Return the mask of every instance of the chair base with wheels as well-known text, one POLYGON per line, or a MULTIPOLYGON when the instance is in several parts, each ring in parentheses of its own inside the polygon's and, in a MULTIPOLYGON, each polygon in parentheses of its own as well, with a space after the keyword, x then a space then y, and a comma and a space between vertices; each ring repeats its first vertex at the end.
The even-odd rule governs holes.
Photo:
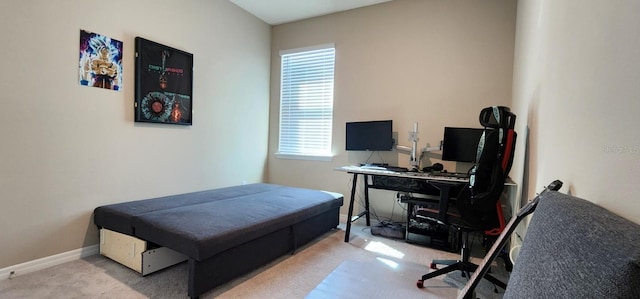
MULTIPOLYGON (((475 272, 478 266, 470 261, 470 250, 468 246, 469 236, 470 231, 463 231, 463 240, 461 252, 461 260, 433 260, 429 268, 436 270, 422 276, 420 280, 418 280, 416 284, 418 288, 424 288, 424 281, 432 278, 458 270, 462 272, 461 275, 464 277, 470 278, 472 273, 475 272), (438 269, 437 265, 447 265, 444 268, 438 269)), ((491 282, 495 285, 503 289, 506 289, 506 284, 493 276, 489 274, 485 274, 484 278, 491 282)))

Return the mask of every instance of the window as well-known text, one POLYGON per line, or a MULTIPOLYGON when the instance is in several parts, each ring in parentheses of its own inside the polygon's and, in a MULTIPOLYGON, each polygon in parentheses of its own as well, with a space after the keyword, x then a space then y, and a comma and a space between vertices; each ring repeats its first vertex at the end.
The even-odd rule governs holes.
POLYGON ((331 155, 333 104, 335 48, 332 44, 309 48, 281 51, 281 85, 280 108, 279 145, 277 156, 284 158, 313 159, 329 160, 331 155))

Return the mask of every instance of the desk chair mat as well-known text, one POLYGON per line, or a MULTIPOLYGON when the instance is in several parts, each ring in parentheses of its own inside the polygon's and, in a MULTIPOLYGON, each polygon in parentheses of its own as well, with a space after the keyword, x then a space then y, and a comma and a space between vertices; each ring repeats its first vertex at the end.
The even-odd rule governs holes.
POLYGON ((408 262, 372 258, 371 261, 358 261, 346 260, 332 272, 313 290, 304 298, 309 299, 335 298, 340 299, 381 298, 456 298, 458 289, 440 280, 434 280, 430 283, 439 286, 434 288, 416 289, 414 281, 416 276, 424 272, 427 266, 408 262))
MULTIPOLYGON (((455 298, 467 282, 467 278, 461 277, 459 272, 450 273, 441 279, 432 279, 425 283, 429 288, 419 289, 415 287, 415 277, 422 275, 429 266, 410 262, 379 257, 368 261, 360 261, 346 260, 332 272, 313 290, 304 298, 309 299, 318 299, 331 298, 346 299, 381 298, 455 298)), ((502 298, 504 291, 499 289, 500 293, 494 293, 494 286, 485 280, 476 289, 478 298, 487 299, 497 299, 502 298)), ((507 279, 503 275, 508 277, 508 272, 502 273, 493 273, 502 279, 507 279)), ((504 266, 496 268, 504 270, 504 266)))

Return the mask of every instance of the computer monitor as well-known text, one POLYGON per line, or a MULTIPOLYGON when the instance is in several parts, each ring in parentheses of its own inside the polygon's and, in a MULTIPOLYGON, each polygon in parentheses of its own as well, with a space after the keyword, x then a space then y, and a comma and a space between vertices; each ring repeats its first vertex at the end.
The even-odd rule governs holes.
POLYGON ((444 127, 444 132, 442 154, 442 160, 462 162, 475 162, 477 151, 479 141, 485 129, 472 128, 444 127))
POLYGON ((392 120, 381 120, 379 121, 347 122, 346 125, 346 144, 345 149, 348 151, 392 151, 394 143, 392 132, 392 120))

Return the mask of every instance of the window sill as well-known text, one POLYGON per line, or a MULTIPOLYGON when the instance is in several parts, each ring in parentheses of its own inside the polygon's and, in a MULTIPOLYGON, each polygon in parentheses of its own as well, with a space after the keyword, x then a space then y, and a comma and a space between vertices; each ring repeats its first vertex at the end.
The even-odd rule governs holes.
POLYGON ((318 161, 332 161, 333 156, 328 156, 308 155, 284 154, 280 153, 279 153, 275 153, 276 158, 283 159, 303 160, 318 161))

